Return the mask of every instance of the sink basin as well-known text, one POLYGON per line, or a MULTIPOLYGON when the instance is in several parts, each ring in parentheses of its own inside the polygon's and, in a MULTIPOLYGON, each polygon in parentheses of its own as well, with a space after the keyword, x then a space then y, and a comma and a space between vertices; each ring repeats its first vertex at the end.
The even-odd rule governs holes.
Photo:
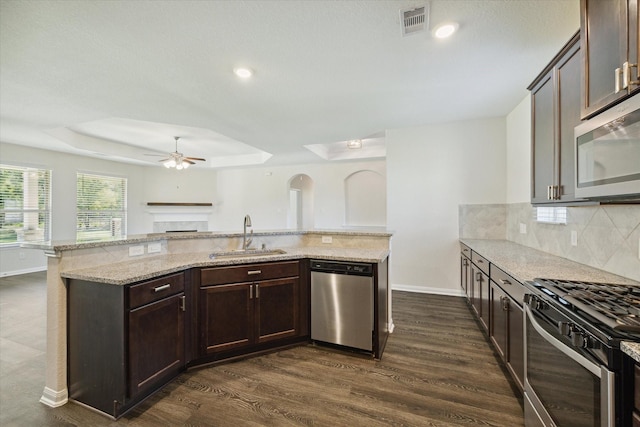
POLYGON ((286 251, 279 249, 250 249, 246 250, 239 250, 219 252, 214 252, 209 255, 210 259, 230 258, 251 257, 277 255, 285 254, 286 251))

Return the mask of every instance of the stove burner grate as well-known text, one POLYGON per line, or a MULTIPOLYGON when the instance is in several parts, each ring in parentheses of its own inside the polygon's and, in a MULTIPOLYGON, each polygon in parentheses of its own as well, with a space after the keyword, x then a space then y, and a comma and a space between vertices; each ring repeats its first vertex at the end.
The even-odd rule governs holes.
POLYGON ((616 330, 634 332, 640 332, 640 287, 629 285, 584 282, 550 279, 534 279, 537 283, 545 287, 554 294, 611 328, 616 330))

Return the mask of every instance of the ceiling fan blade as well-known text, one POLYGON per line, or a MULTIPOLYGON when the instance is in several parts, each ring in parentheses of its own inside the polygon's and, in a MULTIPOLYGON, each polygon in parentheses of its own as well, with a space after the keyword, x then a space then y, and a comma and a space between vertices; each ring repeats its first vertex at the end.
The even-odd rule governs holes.
POLYGON ((148 156, 163 157, 167 155, 165 154, 154 154, 146 153, 143 155, 148 156))
POLYGON ((164 158, 166 159, 158 160, 158 162, 163 162, 171 160, 171 158, 164 158))
POLYGON ((200 161, 205 161, 207 160, 203 158, 189 157, 185 157, 185 159, 200 161))
POLYGON ((181 161, 186 162, 190 164, 194 164, 196 163, 192 161, 187 158, 183 158, 183 160, 181 161))

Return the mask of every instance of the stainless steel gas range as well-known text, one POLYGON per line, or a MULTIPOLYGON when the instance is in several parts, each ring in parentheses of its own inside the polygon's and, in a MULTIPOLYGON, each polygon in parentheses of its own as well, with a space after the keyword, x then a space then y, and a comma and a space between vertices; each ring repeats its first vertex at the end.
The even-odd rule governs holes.
POLYGON ((630 427, 632 422, 628 408, 633 407, 633 362, 620 351, 620 341, 640 342, 640 287, 634 286, 547 279, 536 279, 526 283, 525 310, 525 426, 530 427, 630 427))

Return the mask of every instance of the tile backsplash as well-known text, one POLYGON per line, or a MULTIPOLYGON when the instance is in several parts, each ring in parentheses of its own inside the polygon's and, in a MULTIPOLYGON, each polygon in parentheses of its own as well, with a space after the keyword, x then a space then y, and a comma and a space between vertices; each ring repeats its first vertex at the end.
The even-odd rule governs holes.
POLYGON ((528 202, 515 204, 459 205, 459 234, 461 238, 496 239, 504 239, 626 277, 640 281, 640 205, 612 205, 573 207, 567 207, 567 225, 561 225, 536 222, 535 209, 528 202), (572 245, 572 231, 577 240, 572 245))

